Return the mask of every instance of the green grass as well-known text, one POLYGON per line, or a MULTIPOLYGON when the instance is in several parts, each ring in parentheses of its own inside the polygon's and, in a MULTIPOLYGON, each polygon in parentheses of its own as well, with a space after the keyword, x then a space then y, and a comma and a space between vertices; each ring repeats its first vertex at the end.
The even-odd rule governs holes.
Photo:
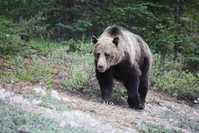
POLYGON ((164 127, 164 125, 157 125, 151 124, 147 124, 148 131, 154 133, 167 133, 171 132, 171 130, 164 127))
POLYGON ((164 126, 165 125, 159 124, 153 124, 140 120, 139 122, 135 122, 138 124, 136 127, 137 130, 142 133, 169 133, 173 132, 173 129, 169 129, 164 126))
POLYGON ((53 60, 53 56, 51 56, 54 50, 57 45, 57 43, 51 43, 45 44, 44 41, 31 41, 27 44, 28 46, 26 50, 19 51, 21 52, 15 55, 10 54, 3 56, 3 63, 0 64, 0 81, 6 82, 9 83, 12 81, 16 82, 21 80, 25 81, 29 81, 33 83, 39 83, 40 79, 45 79, 45 82, 47 86, 47 88, 50 88, 53 82, 52 78, 57 72, 54 68, 53 60), (29 53, 26 52, 29 51, 29 53), (7 67, 4 66, 6 65, 7 67), (12 66, 11 68, 9 67, 12 66))
POLYGON ((0 101, 0 131, 3 133, 16 133, 18 129, 19 130, 34 133, 39 133, 43 132, 48 133, 55 133, 55 132, 59 133, 63 132, 72 133, 80 133, 87 132, 79 129, 73 128, 69 126, 60 127, 58 122, 55 121, 51 119, 48 119, 39 115, 38 115, 24 111, 21 110, 17 108, 6 104, 0 101))
POLYGON ((164 125, 162 125, 156 124, 158 125, 146 123, 147 127, 146 126, 147 132, 154 133, 169 133, 173 132, 172 129, 167 129, 169 128, 164 127, 164 125))
POLYGON ((24 94, 24 97, 28 99, 30 100, 28 101, 32 102, 33 99, 43 101, 38 105, 40 106, 51 109, 55 109, 59 111, 71 111, 72 109, 68 106, 67 106, 66 102, 62 101, 63 100, 59 100, 52 98, 50 98, 52 97, 48 95, 44 96, 40 95, 42 94, 34 93, 30 93, 28 94, 24 94))
POLYGON ((162 112, 158 114, 153 114, 150 116, 157 117, 165 119, 173 119, 174 123, 173 121, 173 126, 185 129, 189 129, 190 131, 195 132, 199 131, 199 120, 197 120, 189 118, 185 115, 185 116, 169 111, 166 111, 162 112))

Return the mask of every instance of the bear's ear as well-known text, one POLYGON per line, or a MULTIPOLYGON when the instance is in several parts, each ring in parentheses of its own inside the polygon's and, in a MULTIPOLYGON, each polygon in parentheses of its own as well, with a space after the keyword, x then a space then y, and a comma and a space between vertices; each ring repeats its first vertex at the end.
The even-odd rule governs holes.
POLYGON ((96 44, 98 40, 97 39, 95 36, 92 36, 92 40, 93 44, 96 44))
POLYGON ((113 42, 116 46, 116 48, 119 42, 119 38, 117 37, 116 36, 113 40, 113 42))

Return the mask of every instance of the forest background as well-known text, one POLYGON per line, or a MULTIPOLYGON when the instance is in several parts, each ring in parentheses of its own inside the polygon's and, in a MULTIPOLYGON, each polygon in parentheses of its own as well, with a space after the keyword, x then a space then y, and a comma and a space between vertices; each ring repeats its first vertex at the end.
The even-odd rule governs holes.
MULTIPOLYGON (((57 47, 64 46, 68 46, 67 53, 77 53, 80 55, 84 53, 90 53, 92 46, 90 43, 90 38, 92 35, 99 36, 107 26, 115 25, 140 35, 147 43, 153 52, 154 58, 154 62, 153 73, 151 81, 151 89, 165 91, 176 97, 187 99, 197 99, 199 92, 199 0, 164 0, 160 1, 154 0, 13 0, 0 0, 0 56, 5 62, 9 64, 8 60, 15 56, 24 58, 24 53, 20 53, 27 47, 36 49, 37 47, 30 42, 34 40, 37 42, 41 40, 49 43, 38 43, 45 48, 51 43, 55 43, 57 47)), ((63 83, 66 86, 75 86, 80 88, 75 90, 83 90, 82 88, 88 88, 87 84, 83 83, 79 86, 75 85, 74 80, 80 80, 81 76, 79 78, 77 74, 72 81, 63 83)), ((34 73, 29 73, 25 76, 17 71, 15 75, 16 80, 31 80, 28 76, 34 73)), ((6 72, 2 63, 0 67, 1 71, 1 81, 8 82, 5 76, 12 75, 8 72, 6 72)), ((84 82, 91 82, 86 77, 84 82)), ((49 86, 53 81, 49 80, 49 86)), ((10 63, 16 65, 18 62, 10 63)), ((37 53, 41 53, 41 48, 39 52, 37 53)))

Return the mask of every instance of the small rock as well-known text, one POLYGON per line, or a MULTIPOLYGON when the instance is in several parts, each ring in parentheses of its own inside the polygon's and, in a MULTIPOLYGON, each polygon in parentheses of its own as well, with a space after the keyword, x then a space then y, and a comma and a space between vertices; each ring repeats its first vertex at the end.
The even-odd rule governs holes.
POLYGON ((58 126, 63 127, 67 124, 66 123, 65 121, 61 121, 60 125, 58 126))
POLYGON ((168 110, 168 108, 166 107, 162 107, 163 110, 168 110))
POLYGON ((28 99, 23 99, 23 104, 30 105, 31 104, 30 101, 26 100, 28 99))
POLYGON ((62 97, 62 100, 66 102, 72 101, 70 99, 66 97, 62 97))
POLYGON ((10 92, 11 96, 15 95, 14 94, 14 92, 10 92))
POLYGON ((12 98, 12 102, 18 104, 24 103, 23 102, 23 97, 21 96, 15 96, 12 98))
POLYGON ((5 94, 4 92, 4 96, 7 98, 11 96, 11 93, 10 92, 6 92, 5 94))
POLYGON ((175 120, 171 118, 170 117, 169 121, 172 122, 175 120))
POLYGON ((0 91, 0 99, 4 101, 5 101, 5 95, 3 94, 5 94, 1 89, 0 91))
POLYGON ((51 96, 56 99, 59 100, 61 99, 57 91, 56 90, 52 90, 51 92, 51 96))
POLYGON ((39 87, 34 87, 33 90, 37 93, 39 93, 41 90, 41 88, 39 87))
POLYGON ((33 99, 32 104, 33 104, 37 105, 41 103, 43 101, 33 99))
POLYGON ((140 120, 137 122, 136 121, 137 126, 141 129, 145 131, 146 131, 147 127, 146 129, 146 123, 145 125, 144 121, 140 120))
POLYGON ((7 90, 4 89, 1 89, 0 92, 4 92, 3 93, 7 90))
POLYGON ((194 110, 193 114, 199 116, 197 112, 195 111, 194 110))
POLYGON ((42 96, 45 96, 46 95, 46 91, 41 88, 42 87, 36 86, 32 88, 34 89, 33 90, 37 93, 41 93, 42 96))
POLYGON ((198 104, 199 102, 198 100, 194 100, 193 103, 198 104))

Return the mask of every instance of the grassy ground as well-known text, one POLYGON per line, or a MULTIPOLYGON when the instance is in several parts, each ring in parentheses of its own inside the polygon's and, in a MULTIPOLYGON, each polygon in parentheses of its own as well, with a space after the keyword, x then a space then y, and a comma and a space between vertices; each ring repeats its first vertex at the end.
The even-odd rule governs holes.
POLYGON ((12 133, 17 132, 30 133, 28 132, 37 133, 45 132, 47 133, 51 133, 60 132, 58 133, 64 132, 77 133, 81 133, 86 132, 79 129, 76 129, 69 126, 65 126, 63 127, 57 122, 55 120, 46 118, 37 114, 27 112, 20 109, 14 106, 11 106, 6 104, 1 101, 0 102, 0 117, 1 115, 0 122, 0 129, 2 133, 12 133))
MULTIPOLYGON (((198 107, 193 108, 183 105, 178 105, 174 102, 166 102, 164 95, 159 96, 158 101, 152 93, 147 100, 146 110, 142 112, 126 109, 126 92, 120 83, 116 82, 113 95, 116 106, 103 106, 99 103, 100 99, 100 90, 97 82, 95 76, 93 60, 93 56, 90 52, 92 47, 89 43, 85 47, 82 43, 74 45, 80 49, 88 49, 83 52, 69 52, 70 46, 66 45, 67 42, 57 43, 52 43, 45 41, 31 41, 26 44, 24 48, 16 54, 12 54, 0 55, 0 82, 2 87, 7 91, 11 91, 18 95, 20 95, 31 103, 34 103, 34 99, 38 102, 37 107, 47 110, 55 110, 57 114, 77 110, 90 114, 103 124, 96 127, 96 130, 110 131, 115 128, 121 131, 129 132, 128 127, 134 131, 146 133, 149 132, 157 132, 166 133, 175 132, 179 133, 188 131, 193 132, 198 132, 199 130, 198 126, 199 122, 193 117, 198 115, 198 107), (31 90, 23 90, 28 86, 39 85, 43 86, 43 90, 50 91, 53 89, 65 92, 71 92, 76 97, 71 97, 68 95, 64 96, 73 99, 69 102, 64 102, 61 100, 54 98, 48 93, 45 96, 41 93, 36 93, 31 90), (103 123, 112 125, 112 128, 108 128, 103 130, 99 127, 107 126, 103 123), (83 98, 79 100, 78 95, 83 98), (193 112, 188 110, 195 110, 193 112)), ((14 132, 18 131, 35 132, 89 132, 90 130, 81 130, 84 128, 73 128, 67 125, 65 126, 60 126, 60 121, 53 119, 47 118, 34 111, 33 112, 8 104, 2 100, 0 100, 0 127, 1 132, 14 132)), ((165 76, 173 82, 172 76, 164 75, 160 81, 158 77, 155 78, 161 83, 161 85, 167 88, 166 82, 162 82, 165 76)), ((163 73, 157 70, 165 71, 163 67, 156 64, 158 67, 155 71, 157 75, 163 73)), ((85 120, 88 125, 87 129, 90 128, 90 123, 85 120)), ((167 65, 171 66, 172 63, 168 64, 164 63, 167 69, 167 65)), ((161 59, 155 62, 161 64, 161 59)), ((73 117, 74 121, 79 118, 73 117)), ((194 85, 196 84, 195 80, 193 77, 194 85)), ((156 84, 157 89, 160 87, 156 84)), ((169 74, 168 72, 164 72, 165 74, 169 74)))

